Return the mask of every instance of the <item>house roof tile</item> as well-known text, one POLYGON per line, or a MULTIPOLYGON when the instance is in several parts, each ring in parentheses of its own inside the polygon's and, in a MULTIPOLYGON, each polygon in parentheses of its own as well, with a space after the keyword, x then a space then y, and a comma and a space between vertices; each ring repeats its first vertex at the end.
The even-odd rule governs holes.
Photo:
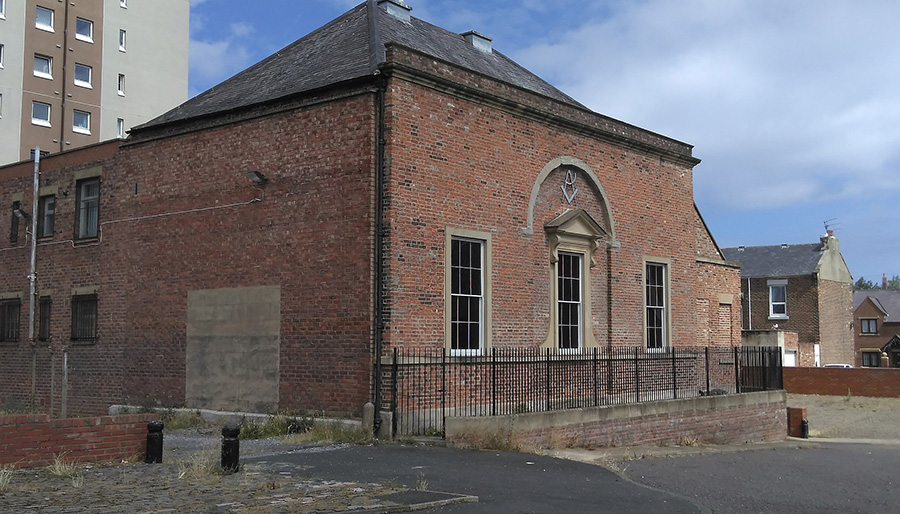
POLYGON ((823 252, 821 243, 813 244, 783 245, 721 248, 726 260, 742 263, 741 278, 765 278, 810 275, 816 272, 823 252))

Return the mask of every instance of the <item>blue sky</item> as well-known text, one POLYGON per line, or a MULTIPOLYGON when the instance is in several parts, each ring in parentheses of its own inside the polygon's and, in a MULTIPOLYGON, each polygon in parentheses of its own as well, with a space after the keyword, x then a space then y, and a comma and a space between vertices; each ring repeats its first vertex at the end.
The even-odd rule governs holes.
MULTIPOLYGON (((695 155, 704 161, 694 169, 695 200, 720 246, 813 243, 824 233, 826 219, 841 242, 841 250, 853 276, 880 282, 881 273, 899 274, 900 228, 900 68, 899 2, 834 0, 602 0, 407 0, 415 17, 456 32, 476 30, 494 38, 493 46, 595 111, 692 144, 695 155)), ((248 10, 246 0, 191 0, 190 95, 195 95, 291 43, 358 4, 363 0, 258 0, 248 10)))

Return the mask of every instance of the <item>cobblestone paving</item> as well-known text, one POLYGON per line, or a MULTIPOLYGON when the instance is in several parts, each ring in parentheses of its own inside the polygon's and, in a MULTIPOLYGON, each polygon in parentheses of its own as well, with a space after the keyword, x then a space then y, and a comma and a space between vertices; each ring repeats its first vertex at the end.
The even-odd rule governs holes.
POLYGON ((319 480, 302 467, 263 460, 268 455, 290 452, 317 452, 333 450, 342 446, 286 445, 276 438, 242 442, 242 470, 236 474, 222 475, 219 471, 219 442, 210 430, 166 433, 163 464, 114 463, 73 466, 65 477, 54 475, 46 468, 14 470, 6 487, 0 471, 0 513, 235 513, 392 512, 409 509, 407 505, 391 501, 386 496, 407 490, 394 484, 368 484, 319 480), (251 462, 243 462, 244 457, 257 457, 251 462))
POLYGON ((15 471, 8 486, 0 494, 0 512, 75 513, 79 512, 102 513, 140 512, 145 513, 184 512, 234 513, 281 512, 323 512, 364 511, 381 507, 387 510, 400 505, 380 497, 403 490, 387 484, 365 484, 319 480, 303 475, 303 471, 264 462, 245 464, 241 472, 230 475, 207 474, 190 471, 190 464, 173 462, 160 464, 138 463, 79 467, 74 477, 53 476, 46 468, 15 471))

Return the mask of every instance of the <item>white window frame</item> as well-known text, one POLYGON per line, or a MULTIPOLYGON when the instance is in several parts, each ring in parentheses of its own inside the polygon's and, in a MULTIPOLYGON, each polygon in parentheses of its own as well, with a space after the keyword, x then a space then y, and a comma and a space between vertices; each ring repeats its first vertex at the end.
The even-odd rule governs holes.
POLYGON ((35 28, 49 32, 55 32, 54 28, 55 20, 55 10, 40 6, 36 6, 35 17, 35 28), (40 23, 38 15, 41 12, 45 12, 49 13, 50 17, 50 25, 40 23))
POLYGON ((670 335, 671 314, 670 309, 670 262, 666 259, 652 259, 644 259, 643 279, 644 291, 644 344, 647 352, 664 352, 671 346, 670 335), (656 273, 651 273, 651 270, 659 270, 663 273, 659 278, 656 273))
POLYGON ((125 74, 119 73, 117 77, 117 94, 120 96, 125 96, 125 74))
POLYGON ((491 318, 492 314, 491 279, 492 246, 491 233, 446 227, 445 232, 445 345, 451 356, 474 356, 486 354, 491 345, 491 318), (465 291, 458 290, 458 285, 461 285, 460 276, 453 274, 476 269, 471 266, 465 269, 460 266, 454 266, 453 251, 456 244, 476 244, 480 250, 479 289, 475 295, 473 290, 465 291), (477 327, 478 341, 477 347, 459 348, 453 336, 455 325, 457 332, 462 324, 470 328, 473 324, 477 327), (476 302, 478 319, 475 324, 470 320, 454 319, 453 312, 457 301, 476 302))
POLYGON ((584 315, 584 298, 585 290, 584 261, 585 257, 582 253, 559 251, 555 276, 557 283, 556 307, 557 321, 557 348, 562 353, 572 352, 577 354, 583 347, 584 315), (574 310, 574 317, 570 315, 567 321, 563 315, 565 310, 574 310), (577 289, 577 293, 568 295, 566 291, 572 289, 573 284, 577 289), (570 338, 574 332, 574 345, 570 338), (564 286, 568 280, 570 287, 564 286), (568 339, 570 344, 563 345, 568 339))
POLYGON ((5 13, 5 7, 6 3, 5 0, 0 0, 0 19, 4 19, 6 18, 5 13))
POLYGON ((120 7, 125 8, 127 8, 127 0, 120 0, 120 7))
POLYGON ((3 44, 0 44, 0 69, 3 69, 4 65, 4 62, 5 48, 3 44))
POLYGON ((52 107, 50 104, 44 102, 32 101, 32 106, 31 123, 34 125, 49 127, 51 127, 51 123, 52 107), (47 114, 46 119, 42 118, 35 118, 35 107, 39 105, 46 106, 46 112, 47 114))
POLYGON ((53 57, 35 53, 33 63, 33 76, 50 80, 53 80, 53 57), (38 70, 37 64, 38 60, 46 62, 47 66, 48 72, 45 72, 41 70, 38 70))
POLYGON ((126 134, 125 133, 125 123, 124 119, 120 118, 117 118, 117 122, 116 126, 117 130, 117 137, 120 138, 125 138, 126 134))
POLYGON ((93 21, 80 17, 76 17, 75 28, 76 26, 75 35, 75 39, 89 43, 93 43, 93 28, 94 24, 93 21), (88 34, 82 34, 78 29, 79 22, 83 22, 87 23, 89 29, 88 34))
POLYGON ((82 111, 77 109, 73 111, 73 124, 72 128, 73 132, 81 134, 90 135, 91 133, 90 126, 91 128, 91 113, 87 111, 82 111), (83 120, 86 120, 86 128, 78 123, 78 119, 79 115, 83 120))
POLYGON ((774 279, 772 280, 768 280, 767 283, 769 294, 769 299, 768 303, 769 307, 769 320, 784 320, 789 319, 787 312, 787 279, 774 279), (775 301, 775 291, 777 291, 781 289, 783 296, 783 300, 775 301), (782 312, 776 312, 776 310, 784 311, 782 312))
POLYGON ((82 63, 75 63, 74 68, 73 79, 74 85, 85 88, 92 89, 92 67, 88 65, 80 64, 82 63), (88 73, 88 80, 86 81, 80 80, 78 77, 78 73, 79 69, 86 69, 88 73))
POLYGON ((0 94, 0 118, 2 118, 3 108, 3 97, 1 92, 0 94))
POLYGON ((127 35, 125 29, 119 29, 118 48, 120 52, 126 52, 126 39, 127 35))

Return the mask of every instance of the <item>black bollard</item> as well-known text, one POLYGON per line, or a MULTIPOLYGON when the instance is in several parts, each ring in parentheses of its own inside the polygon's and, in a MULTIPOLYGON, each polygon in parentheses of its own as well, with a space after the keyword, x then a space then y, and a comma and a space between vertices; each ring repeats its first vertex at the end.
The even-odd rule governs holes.
POLYGON ((163 447, 163 432, 164 425, 162 421, 155 420, 148 423, 147 427, 148 431, 147 439, 146 456, 145 463, 162 463, 163 447))
POLYGON ((803 419, 801 422, 801 437, 805 439, 809 439, 809 424, 808 419, 803 419))
POLYGON ((239 441, 240 425, 232 424, 228 424, 222 430, 223 439, 222 439, 221 462, 223 470, 227 473, 233 473, 239 470, 239 441))

